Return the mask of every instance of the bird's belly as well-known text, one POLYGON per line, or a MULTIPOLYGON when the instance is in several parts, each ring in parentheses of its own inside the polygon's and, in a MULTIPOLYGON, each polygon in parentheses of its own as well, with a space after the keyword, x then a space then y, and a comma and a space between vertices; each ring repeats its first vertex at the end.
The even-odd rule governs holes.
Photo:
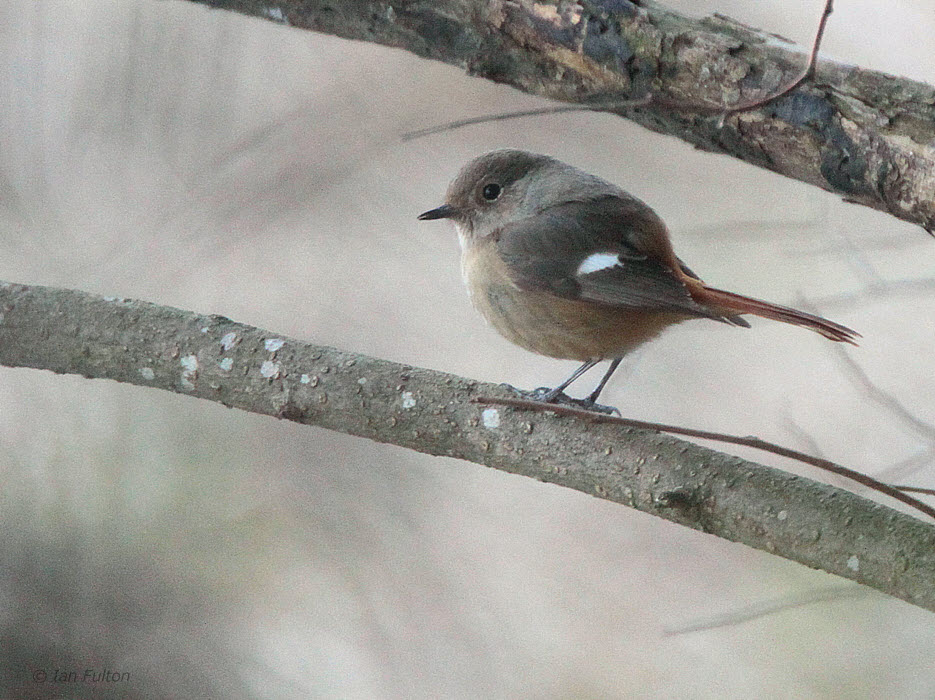
POLYGON ((484 293, 473 295, 475 306, 497 331, 512 342, 528 350, 551 357, 583 361, 618 358, 658 335, 664 328, 685 318, 684 316, 664 313, 631 311, 560 298, 546 293, 525 291, 507 286, 489 286, 484 293))
POLYGON ((462 271, 473 305, 499 333, 512 342, 535 353, 557 358, 583 361, 619 358, 657 335, 668 326, 686 319, 685 315, 657 312, 634 311, 563 298, 549 293, 519 289, 512 281, 492 242, 485 241, 466 246, 463 240, 462 271))

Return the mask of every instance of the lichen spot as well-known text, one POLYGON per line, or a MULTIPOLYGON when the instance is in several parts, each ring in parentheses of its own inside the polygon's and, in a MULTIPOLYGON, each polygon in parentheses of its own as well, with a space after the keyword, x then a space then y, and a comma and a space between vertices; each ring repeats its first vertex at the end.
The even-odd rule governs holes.
POLYGON ((225 351, 229 351, 233 348, 237 341, 237 336, 235 332, 230 332, 221 337, 220 341, 222 349, 225 351))
POLYGON ((859 564, 860 566, 859 558, 855 555, 851 555, 848 559, 846 564, 849 569, 855 572, 859 571, 859 564))
POLYGON ((363 377, 362 377, 358 379, 357 382, 359 385, 363 385, 367 383, 367 378, 363 377))
POLYGON ((280 374, 281 368, 279 363, 267 360, 260 365, 260 374, 265 378, 270 379, 278 377, 280 374))
POLYGON ((277 7, 269 7, 264 10, 264 14, 270 19, 274 21, 282 23, 286 23, 286 19, 283 12, 281 8, 277 7))
POLYGON ((402 407, 405 409, 409 409, 413 408, 416 404, 416 400, 413 396, 413 392, 406 391, 402 393, 402 407))
POLYGON ((311 380, 310 376, 307 374, 302 374, 300 378, 300 382, 303 384, 309 384, 311 380))
POLYGON ((777 519, 781 521, 785 521, 788 517, 788 512, 784 509, 779 511, 777 515, 777 519))
POLYGON ((195 385, 193 380, 197 377, 198 363, 197 355, 187 355, 180 358, 180 363, 182 367, 180 382, 183 389, 190 391, 195 389, 195 385))
POLYGON ((275 352, 281 349, 285 344, 284 340, 276 338, 264 340, 265 349, 269 352, 275 352))
POLYGON ((139 372, 142 378, 146 381, 151 381, 155 379, 155 374, 153 369, 149 367, 140 368, 139 372))
POLYGON ((497 429, 500 425, 500 414, 498 409, 492 408, 483 409, 482 416, 482 422, 485 428, 490 429, 497 429))
POLYGON ((233 358, 222 358, 218 363, 219 368, 224 371, 231 371, 233 364, 233 358))

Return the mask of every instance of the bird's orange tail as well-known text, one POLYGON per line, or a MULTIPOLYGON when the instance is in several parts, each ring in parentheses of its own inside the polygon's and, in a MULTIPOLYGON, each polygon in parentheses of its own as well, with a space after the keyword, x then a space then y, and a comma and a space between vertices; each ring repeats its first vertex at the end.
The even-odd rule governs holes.
POLYGON ((692 290, 692 295, 698 302, 723 310, 726 315, 750 314, 803 327, 816 332, 833 341, 857 345, 857 338, 862 337, 856 331, 839 324, 814 315, 791 308, 767 302, 710 287, 702 283, 692 290))

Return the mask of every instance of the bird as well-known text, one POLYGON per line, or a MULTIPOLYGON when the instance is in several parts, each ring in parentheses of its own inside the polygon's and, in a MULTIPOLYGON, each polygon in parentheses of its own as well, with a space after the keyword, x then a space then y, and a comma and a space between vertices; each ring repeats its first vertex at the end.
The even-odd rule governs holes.
POLYGON ((751 327, 743 315, 759 316, 806 328, 834 341, 856 345, 860 334, 842 325, 802 311, 711 287, 675 255, 666 224, 651 207, 612 183, 549 156, 507 148, 487 153, 467 162, 448 187, 444 204, 419 215, 418 220, 450 219, 455 225, 461 248, 461 271, 473 305, 503 337, 532 353, 583 363, 555 389, 540 388, 530 395, 545 402, 573 403, 592 410, 615 411, 596 402, 624 356, 671 326, 692 319, 707 319, 739 327, 751 327), (563 392, 579 377, 603 360, 611 363, 596 388, 583 400, 570 398, 563 392))

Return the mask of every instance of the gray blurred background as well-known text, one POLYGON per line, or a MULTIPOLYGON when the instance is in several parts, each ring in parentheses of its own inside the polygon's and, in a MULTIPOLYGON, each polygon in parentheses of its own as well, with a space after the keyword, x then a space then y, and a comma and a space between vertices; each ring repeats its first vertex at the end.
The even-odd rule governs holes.
MULTIPOLYGON (((5 0, 0 6, 0 279, 73 288, 216 313, 314 342, 520 387, 555 384, 574 366, 510 347, 473 312, 461 287, 456 237, 446 225, 418 223, 415 215, 440 204, 447 182, 467 159, 496 147, 515 147, 548 153, 612 180, 652 204, 670 225, 678 254, 711 284, 774 301, 805 305, 864 333, 862 347, 842 351, 813 333, 754 319, 752 331, 700 322, 682 325, 627 361, 603 397, 628 416, 763 437, 890 478, 932 486, 935 246, 924 231, 801 184, 602 115, 572 114, 483 125, 403 144, 400 134, 449 120, 545 103, 395 50, 334 39, 177 1, 5 0)), ((578 493, 479 467, 225 409, 215 404, 145 389, 27 370, 0 372, 0 697, 381 698, 505 698, 934 697, 935 628, 929 613, 790 563, 578 493), (130 672, 130 681, 92 687, 34 682, 33 673, 89 669, 130 672), (698 631, 762 605, 819 594, 839 586, 831 600, 698 631)), ((839 0, 823 46, 826 56, 935 83, 935 17, 929 0, 839 0)), ((715 10, 808 44, 821 1, 682 1, 668 4, 700 15, 715 10)), ((752 458, 822 479, 793 464, 746 452, 752 458)))

